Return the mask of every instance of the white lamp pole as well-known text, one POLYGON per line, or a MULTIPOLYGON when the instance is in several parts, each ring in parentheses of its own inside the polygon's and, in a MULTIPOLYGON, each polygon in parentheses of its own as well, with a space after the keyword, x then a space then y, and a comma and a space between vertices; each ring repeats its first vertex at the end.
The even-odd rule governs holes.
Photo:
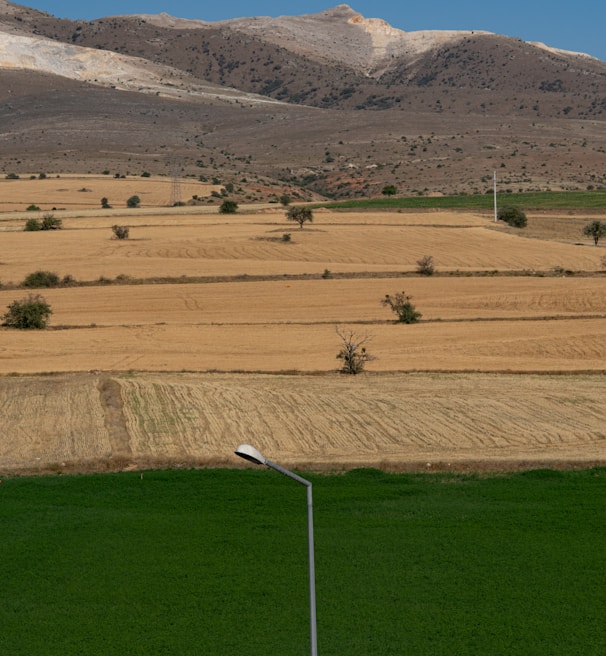
POLYGON ((308 530, 309 585, 310 611, 310 626, 311 656, 317 656, 316 602, 315 583, 314 547, 313 514, 312 486, 311 482, 267 459, 255 448, 246 444, 242 444, 235 449, 235 454, 253 463, 258 464, 265 465, 294 480, 307 487, 308 530))

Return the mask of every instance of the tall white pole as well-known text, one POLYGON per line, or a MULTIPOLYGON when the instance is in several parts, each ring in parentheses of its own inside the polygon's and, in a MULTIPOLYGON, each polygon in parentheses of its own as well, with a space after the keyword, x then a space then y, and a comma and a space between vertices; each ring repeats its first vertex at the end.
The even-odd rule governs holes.
POLYGON ((309 589, 310 615, 310 652, 311 656, 317 656, 317 630, 316 607, 315 574, 314 545, 313 514, 313 507, 312 486, 311 482, 286 469, 278 464, 266 459, 264 464, 304 485, 307 489, 308 531, 308 567, 309 589))
POLYGON ((493 175, 493 184, 494 206, 494 222, 497 222, 497 179, 496 170, 494 170, 493 175))

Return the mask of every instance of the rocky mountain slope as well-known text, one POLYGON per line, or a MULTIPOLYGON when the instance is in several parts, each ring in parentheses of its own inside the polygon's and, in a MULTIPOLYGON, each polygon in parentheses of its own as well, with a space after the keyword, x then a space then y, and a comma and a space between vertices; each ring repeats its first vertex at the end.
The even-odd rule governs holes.
POLYGON ((560 186, 578 187, 603 184, 605 145, 602 126, 606 115, 606 63, 589 57, 490 33, 445 31, 403 32, 381 20, 365 18, 345 4, 308 16, 245 18, 212 23, 174 18, 165 14, 109 17, 90 22, 62 20, 38 11, 0 0, 0 161, 4 167, 29 165, 107 167, 119 165, 165 172, 168 160, 181 160, 184 173, 234 177, 258 176, 257 188, 296 184, 309 192, 340 196, 374 193, 387 181, 404 190, 421 193, 483 190, 487 172, 513 165, 516 173, 505 176, 516 190, 560 186))

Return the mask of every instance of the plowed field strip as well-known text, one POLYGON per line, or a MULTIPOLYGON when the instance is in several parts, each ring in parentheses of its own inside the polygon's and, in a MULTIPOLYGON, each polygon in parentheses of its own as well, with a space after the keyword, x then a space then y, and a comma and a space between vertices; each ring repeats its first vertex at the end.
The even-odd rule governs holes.
MULTIPOLYGON (((606 380, 603 376, 557 376, 462 374, 389 374, 378 376, 345 377, 334 375, 326 377, 204 374, 142 374, 114 375, 113 380, 121 389, 132 462, 229 462, 236 444, 251 441, 265 453, 279 453, 286 463, 381 465, 414 461, 543 461, 573 459, 579 461, 606 461, 606 407, 603 402, 606 380)), ((0 466, 4 469, 46 467, 55 462, 101 460, 125 453, 113 453, 105 436, 97 375, 36 376, 0 380, 0 400, 7 413, 3 417, 3 437, 0 446, 0 466), (22 422, 33 402, 44 414, 22 422)))

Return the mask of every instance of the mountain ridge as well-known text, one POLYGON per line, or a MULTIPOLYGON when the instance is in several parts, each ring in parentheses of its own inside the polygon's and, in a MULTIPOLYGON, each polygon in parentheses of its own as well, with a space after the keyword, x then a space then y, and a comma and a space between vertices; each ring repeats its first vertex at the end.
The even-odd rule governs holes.
POLYGON ((379 193, 382 184, 395 182, 409 193, 484 192, 487 169, 511 167, 503 182, 518 190, 596 186, 605 182, 606 63, 590 57, 487 32, 436 31, 404 32, 379 19, 366 19, 347 4, 304 16, 257 17, 211 22, 177 19, 166 14, 106 17, 92 21, 72 21, 0 0, 0 163, 5 171, 29 161, 30 168, 124 168, 167 172, 169 159, 182 161, 185 174, 216 177, 216 170, 233 179, 258 179, 253 196, 262 188, 299 189, 301 194, 347 197, 379 193), (86 125, 86 130, 69 132, 67 118, 58 129, 56 115, 71 116, 72 126, 86 125))

